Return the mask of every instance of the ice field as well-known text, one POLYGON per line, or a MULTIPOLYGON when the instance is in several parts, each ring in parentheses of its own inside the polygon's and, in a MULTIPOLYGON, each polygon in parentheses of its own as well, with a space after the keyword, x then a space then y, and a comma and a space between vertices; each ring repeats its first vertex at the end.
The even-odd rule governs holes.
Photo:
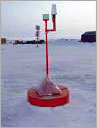
POLYGON ((17 45, 7 44, 1 46, 1 58, 2 56, 1 69, 2 73, 1 76, 2 88, 1 106, 2 114, 1 112, 2 120, 2 126, 9 127, 73 127, 96 127, 96 43, 81 43, 76 40, 57 40, 53 43, 49 43, 49 60, 50 74, 54 82, 68 87, 70 91, 70 103, 66 105, 52 108, 38 107, 30 105, 27 101, 27 91, 30 87, 34 86, 38 86, 41 81, 45 75, 45 44, 40 45, 37 48, 36 45, 17 45))

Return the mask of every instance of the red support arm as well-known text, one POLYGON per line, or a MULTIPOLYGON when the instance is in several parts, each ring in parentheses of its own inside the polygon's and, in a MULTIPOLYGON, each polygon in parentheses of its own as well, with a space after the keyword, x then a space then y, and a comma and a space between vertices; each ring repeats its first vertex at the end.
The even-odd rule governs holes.
POLYGON ((52 23, 53 21, 53 29, 49 29, 47 30, 48 32, 51 31, 56 31, 56 16, 53 16, 52 23))

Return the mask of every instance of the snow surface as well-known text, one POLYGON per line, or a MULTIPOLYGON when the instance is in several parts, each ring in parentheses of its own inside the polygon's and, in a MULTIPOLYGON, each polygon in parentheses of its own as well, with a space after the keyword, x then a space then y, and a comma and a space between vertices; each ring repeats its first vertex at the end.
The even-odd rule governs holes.
POLYGON ((45 75, 45 44, 40 45, 37 48, 36 45, 14 45, 10 44, 2 45, 1 49, 2 53, 2 95, 1 99, 2 105, 2 126, 15 127, 24 127, 28 126, 33 127, 95 127, 96 125, 96 50, 96 43, 81 43, 76 40, 56 40, 55 43, 49 43, 49 53, 50 73, 52 78, 54 82, 68 87, 70 91, 70 103, 66 105, 58 107, 50 108, 31 106, 27 101, 27 91, 30 87, 34 86, 38 86, 41 81, 45 75))

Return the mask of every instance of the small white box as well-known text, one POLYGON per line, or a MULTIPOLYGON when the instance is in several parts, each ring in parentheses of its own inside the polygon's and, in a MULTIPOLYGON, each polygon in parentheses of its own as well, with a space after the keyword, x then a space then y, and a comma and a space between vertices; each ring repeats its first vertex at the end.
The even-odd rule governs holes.
POLYGON ((43 20, 49 20, 49 14, 43 14, 43 20))

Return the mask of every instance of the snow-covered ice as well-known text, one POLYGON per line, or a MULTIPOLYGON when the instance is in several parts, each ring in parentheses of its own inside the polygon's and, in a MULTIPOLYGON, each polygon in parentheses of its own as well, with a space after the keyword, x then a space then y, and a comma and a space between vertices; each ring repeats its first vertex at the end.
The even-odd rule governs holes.
POLYGON ((63 40, 56 40, 55 43, 49 43, 49 55, 50 73, 52 78, 54 82, 68 87, 70 91, 70 103, 66 105, 52 108, 38 107, 30 105, 27 101, 27 91, 30 87, 34 86, 38 86, 41 81, 45 75, 45 44, 40 45, 37 48, 36 45, 14 45, 10 44, 2 45, 1 48, 2 63, 1 67, 2 71, 2 95, 1 100, 2 106, 1 104, 2 116, 2 126, 15 127, 27 127, 25 126, 32 127, 96 127, 96 43, 81 43, 76 40, 65 41, 63 40))

